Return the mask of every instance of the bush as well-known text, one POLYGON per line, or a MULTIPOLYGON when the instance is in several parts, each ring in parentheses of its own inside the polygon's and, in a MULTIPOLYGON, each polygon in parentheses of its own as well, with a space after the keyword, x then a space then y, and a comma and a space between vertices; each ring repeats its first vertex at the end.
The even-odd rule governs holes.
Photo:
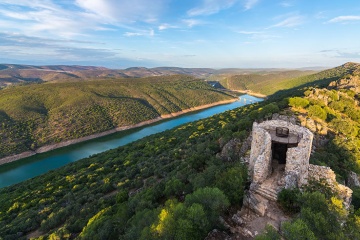
POLYGON ((299 197, 301 196, 301 192, 297 188, 295 189, 283 189, 278 195, 278 201, 283 209, 287 212, 292 213, 296 213, 300 211, 300 206, 299 197))
POLYGON ((299 97, 294 97, 289 99, 289 105, 293 107, 299 107, 304 108, 308 106, 309 105, 309 101, 306 99, 299 97))
POLYGON ((308 108, 308 112, 310 117, 316 117, 321 119, 324 120, 327 118, 327 114, 325 110, 321 107, 317 105, 313 105, 308 108))

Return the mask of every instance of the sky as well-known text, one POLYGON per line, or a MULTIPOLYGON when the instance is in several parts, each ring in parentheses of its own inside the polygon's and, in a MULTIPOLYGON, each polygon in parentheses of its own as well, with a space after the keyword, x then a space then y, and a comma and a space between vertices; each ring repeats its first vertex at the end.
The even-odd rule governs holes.
POLYGON ((58 64, 103 66, 118 69, 140 66, 147 67, 171 66, 180 67, 237 68, 276 68, 329 67, 337 66, 349 61, 360 62, 360 0, 355 0, 0 0, 0 63, 40 65, 54 65, 58 64))

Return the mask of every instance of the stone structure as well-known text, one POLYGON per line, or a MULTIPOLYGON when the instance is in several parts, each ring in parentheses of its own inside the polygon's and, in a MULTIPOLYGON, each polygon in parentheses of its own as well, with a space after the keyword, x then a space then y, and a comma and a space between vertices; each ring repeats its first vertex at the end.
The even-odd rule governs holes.
MULTIPOLYGON (((343 201, 344 207, 348 209, 351 202, 352 190, 344 185, 337 183, 335 173, 328 167, 320 166, 309 164, 309 160, 312 148, 313 140, 313 133, 307 128, 296 125, 296 119, 276 114, 275 119, 271 120, 253 124, 250 157, 248 163, 249 175, 252 181, 250 187, 245 193, 242 209, 232 217, 232 221, 239 225, 238 229, 233 227, 232 232, 238 233, 247 239, 251 239, 265 228, 265 224, 270 224, 276 229, 280 229, 283 222, 290 220, 282 211, 276 203, 278 193, 284 188, 300 188, 305 185, 311 180, 320 181, 324 181, 343 201)), ((358 177, 352 176, 353 182, 357 184, 358 177)))
POLYGON ((278 161, 278 164, 285 164, 284 184, 286 188, 300 187, 307 183, 309 159, 312 145, 313 135, 308 129, 283 120, 270 120, 260 123, 254 122, 253 126, 251 150, 249 164, 249 171, 253 183, 260 184, 264 182, 272 173, 274 161, 278 161), (287 132, 285 135, 283 131, 287 132))

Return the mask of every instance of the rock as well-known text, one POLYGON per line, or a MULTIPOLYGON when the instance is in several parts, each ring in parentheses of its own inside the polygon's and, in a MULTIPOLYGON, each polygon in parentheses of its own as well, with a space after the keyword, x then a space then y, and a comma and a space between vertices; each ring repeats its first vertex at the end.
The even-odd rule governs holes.
POLYGON ((347 184, 350 188, 355 187, 360 187, 360 184, 359 177, 356 173, 351 171, 349 174, 347 181, 348 184, 347 184))
POLYGON ((314 120, 310 118, 307 118, 306 121, 306 126, 310 131, 315 132, 316 132, 316 125, 314 120))
POLYGON ((239 213, 235 214, 234 214, 231 219, 232 219, 233 222, 238 225, 243 225, 244 223, 244 219, 239 216, 239 213))
POLYGON ((268 200, 259 195, 254 192, 250 190, 246 196, 244 198, 243 202, 243 206, 248 208, 250 209, 257 214, 261 216, 264 216, 267 209, 267 206, 268 200))
POLYGON ((297 174, 294 172, 289 172, 285 177, 285 189, 292 189, 297 187, 298 185, 297 178, 297 174))
POLYGON ((213 229, 207 236, 204 240, 229 240, 231 239, 229 235, 226 233, 222 231, 216 230, 218 229, 213 229))
POLYGON ((230 229, 231 227, 224 219, 224 218, 220 216, 219 219, 220 223, 224 226, 225 229, 230 229))
POLYGON ((218 155, 217 153, 217 157, 223 160, 223 161, 227 161, 231 162, 239 159, 239 155, 240 149, 242 144, 240 139, 238 139, 234 138, 227 142, 222 148, 221 152, 218 155))
POLYGON ((349 209, 351 201, 352 193, 353 191, 349 188, 343 185, 338 183, 336 180, 336 176, 332 169, 330 168, 325 166, 321 166, 310 164, 309 165, 309 179, 317 181, 325 181, 327 185, 331 188, 331 190, 335 193, 343 200, 343 204, 346 209, 349 209))

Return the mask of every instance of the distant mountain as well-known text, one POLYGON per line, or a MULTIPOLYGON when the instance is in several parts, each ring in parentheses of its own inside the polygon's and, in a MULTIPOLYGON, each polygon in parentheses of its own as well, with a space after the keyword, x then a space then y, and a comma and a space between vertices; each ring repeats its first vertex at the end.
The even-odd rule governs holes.
MULTIPOLYGON (((68 65, 36 66, 30 65, 8 64, 0 64, 0 87, 2 87, 14 84, 34 82, 49 82, 72 81, 78 81, 98 79, 121 78, 135 78, 155 76, 182 75, 189 75, 213 81, 216 81, 225 77, 240 74, 265 74, 278 72, 289 71, 285 69, 276 69, 272 68, 266 69, 240 69, 234 68, 222 69, 200 68, 159 67, 153 68, 135 67, 124 69, 109 69, 104 67, 68 65)), ((310 71, 302 71, 298 70, 297 72, 303 72, 307 73, 310 71)))

